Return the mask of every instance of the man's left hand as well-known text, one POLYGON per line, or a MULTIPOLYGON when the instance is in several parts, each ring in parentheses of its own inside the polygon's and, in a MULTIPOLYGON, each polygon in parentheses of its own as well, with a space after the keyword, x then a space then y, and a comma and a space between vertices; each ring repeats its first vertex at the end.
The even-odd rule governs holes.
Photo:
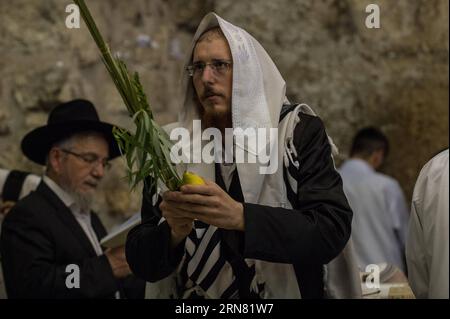
POLYGON ((180 192, 169 192, 164 200, 168 200, 176 207, 185 211, 187 217, 200 220, 205 223, 226 229, 244 231, 244 221, 243 204, 234 200, 219 186, 215 183, 210 181, 205 181, 205 185, 185 185, 181 187, 180 192))

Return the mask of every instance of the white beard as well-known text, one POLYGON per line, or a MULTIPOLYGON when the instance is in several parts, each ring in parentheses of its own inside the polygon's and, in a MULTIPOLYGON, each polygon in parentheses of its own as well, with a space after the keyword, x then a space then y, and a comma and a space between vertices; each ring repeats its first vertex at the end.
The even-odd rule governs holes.
POLYGON ((75 192, 70 192, 72 193, 68 193, 71 195, 75 202, 80 208, 82 212, 86 212, 86 213, 91 211, 93 200, 93 194, 82 194, 75 192))
POLYGON ((83 193, 78 192, 70 183, 66 183, 64 180, 61 184, 61 187, 71 196, 75 203, 75 204, 79 206, 81 210, 81 212, 86 212, 86 213, 91 211, 92 205, 94 198, 94 194, 90 193, 89 194, 83 193))

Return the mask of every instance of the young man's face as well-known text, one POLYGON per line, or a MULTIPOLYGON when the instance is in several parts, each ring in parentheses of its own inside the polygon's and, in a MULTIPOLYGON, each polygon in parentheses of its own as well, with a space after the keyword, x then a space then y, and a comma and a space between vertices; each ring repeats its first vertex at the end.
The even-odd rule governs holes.
MULTIPOLYGON (((214 71, 211 65, 207 65, 202 72, 193 73, 193 84, 204 115, 211 118, 221 118, 231 112, 232 84, 232 65, 227 69, 220 72, 214 71)), ((213 62, 224 61, 232 63, 232 57, 228 43, 225 38, 218 36, 208 37, 196 44, 193 55, 193 64, 200 63, 208 64, 213 62)))

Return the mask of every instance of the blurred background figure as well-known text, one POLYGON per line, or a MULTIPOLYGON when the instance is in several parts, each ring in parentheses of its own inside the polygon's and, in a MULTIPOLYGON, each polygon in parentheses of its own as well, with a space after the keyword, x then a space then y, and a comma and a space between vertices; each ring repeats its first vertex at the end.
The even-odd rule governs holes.
POLYGON ((384 263, 393 264, 405 273, 404 245, 409 214, 403 193, 397 181, 391 177, 376 171, 382 166, 389 149, 389 143, 385 135, 379 130, 373 127, 368 127, 360 130, 354 137, 350 153, 350 159, 346 160, 339 170, 343 180, 344 190, 354 214, 352 225, 352 236, 358 263, 364 272, 366 265, 384 263))
POLYGON ((0 168, 0 223, 3 218, 10 210, 18 200, 28 195, 31 191, 35 190, 37 186, 41 181, 41 177, 31 173, 17 170, 9 170, 0 168))
MULTIPOLYGON (((3 219, 15 204, 18 200, 29 194, 31 191, 35 190, 41 179, 39 176, 26 172, 15 170, 11 170, 0 168, 0 235, 1 233, 1 224, 3 219)), ((0 299, 6 299, 6 290, 4 285, 3 274, 1 264, 1 254, 0 257, 0 299)))
POLYGON ((411 208, 411 215, 406 252, 407 263, 409 272, 409 282, 417 298, 449 298, 449 150, 447 149, 434 157, 424 166, 420 173, 414 190, 411 208))

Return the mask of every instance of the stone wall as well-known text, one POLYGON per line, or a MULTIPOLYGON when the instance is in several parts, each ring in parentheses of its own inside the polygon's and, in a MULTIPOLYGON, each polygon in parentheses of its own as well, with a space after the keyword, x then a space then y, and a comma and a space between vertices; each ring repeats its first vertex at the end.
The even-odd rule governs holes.
MULTIPOLYGON (((362 126, 377 125, 388 135, 392 147, 384 171, 399 180, 409 201, 419 169, 435 153, 448 145, 448 0, 257 0, 253 1, 211 0, 128 0, 95 0, 88 4, 105 38, 115 52, 125 59, 129 69, 138 71, 158 121, 164 124, 176 119, 176 90, 183 57, 198 23, 206 12, 214 11, 231 22, 244 28, 262 43, 278 66, 288 85, 287 94, 291 101, 309 103, 322 118, 341 151, 338 163, 345 158, 353 134, 362 126), (371 3, 379 4, 381 12, 381 29, 367 29, 364 23, 367 15, 364 8, 371 3)), ((66 29, 65 24, 65 8, 70 0, 0 0, 0 167, 26 169, 40 174, 41 169, 23 158, 20 151, 20 140, 26 132, 45 123, 49 110, 59 102, 78 97, 88 98, 97 105, 101 118, 131 128, 126 111, 99 57, 97 49, 84 25, 79 29, 66 29)), ((111 174, 105 180, 98 204, 101 215, 108 227, 140 208, 139 190, 129 196, 126 182, 117 183, 124 174, 123 163, 118 159, 111 174)))

